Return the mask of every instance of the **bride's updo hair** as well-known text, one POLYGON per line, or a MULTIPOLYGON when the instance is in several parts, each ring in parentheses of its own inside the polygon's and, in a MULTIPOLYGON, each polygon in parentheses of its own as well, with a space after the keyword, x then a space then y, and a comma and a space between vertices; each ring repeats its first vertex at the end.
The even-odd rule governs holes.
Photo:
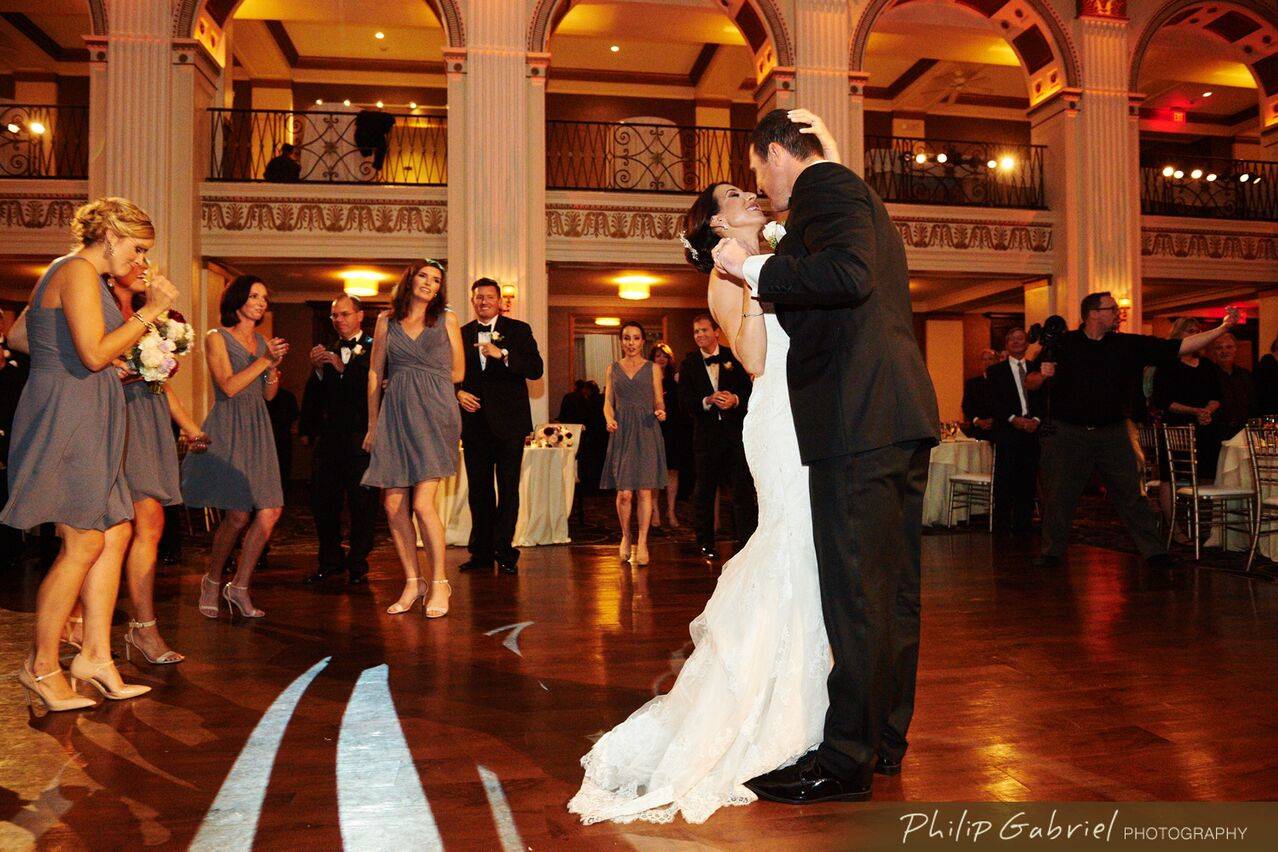
POLYGON ((75 211, 71 223, 71 231, 75 241, 74 248, 91 246, 105 239, 107 232, 111 231, 122 237, 149 240, 155 239, 155 228, 148 214, 132 202, 122 197, 102 197, 81 206, 75 211))
POLYGON ((688 263, 701 272, 707 274, 713 270, 714 264, 711 252, 721 238, 713 232, 710 221, 721 210, 715 195, 717 188, 725 184, 720 182, 712 184, 700 193, 684 217, 681 239, 684 245, 685 257, 688 263))

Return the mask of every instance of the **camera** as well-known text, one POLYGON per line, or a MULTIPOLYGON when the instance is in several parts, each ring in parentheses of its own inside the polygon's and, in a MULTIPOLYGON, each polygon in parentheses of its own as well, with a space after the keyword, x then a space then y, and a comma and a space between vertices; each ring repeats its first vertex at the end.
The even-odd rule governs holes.
POLYGON ((1028 332, 1028 339, 1030 343, 1039 343, 1042 348, 1041 360, 1050 361, 1056 361, 1056 352, 1068 329, 1066 321, 1061 315, 1051 315, 1042 324, 1036 323, 1032 325, 1028 332))

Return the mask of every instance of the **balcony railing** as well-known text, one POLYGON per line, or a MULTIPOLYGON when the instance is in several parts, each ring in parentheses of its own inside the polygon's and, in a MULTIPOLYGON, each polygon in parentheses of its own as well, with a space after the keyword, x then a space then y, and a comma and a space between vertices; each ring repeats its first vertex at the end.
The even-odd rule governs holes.
POLYGON ((867 136, 865 140, 865 179, 886 202, 1038 209, 1046 208, 1044 188, 1044 146, 1020 145, 972 141, 867 136))
POLYGON ((211 159, 208 176, 211 181, 240 182, 292 182, 349 184, 447 185, 447 129, 444 117, 388 114, 380 111, 304 111, 211 109, 211 159), (297 148, 296 178, 287 163, 278 163, 268 178, 267 168, 286 142, 297 148))
POLYGON ((546 124, 546 188, 682 194, 697 192, 712 183, 728 182, 753 191, 754 179, 749 167, 749 131, 724 128, 680 126, 663 124, 610 123, 549 120, 546 124))
POLYGON ((1205 158, 1152 161, 1146 160, 1142 163, 1142 210, 1144 214, 1265 221, 1278 221, 1278 163, 1244 160, 1205 158))
POLYGON ((36 178, 87 179, 89 131, 87 107, 11 104, 0 106, 0 178, 36 178))

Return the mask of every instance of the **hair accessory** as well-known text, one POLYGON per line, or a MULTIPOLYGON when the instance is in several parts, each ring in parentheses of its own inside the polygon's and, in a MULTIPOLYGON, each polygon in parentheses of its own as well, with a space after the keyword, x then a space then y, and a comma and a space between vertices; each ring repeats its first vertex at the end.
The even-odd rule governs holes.
POLYGON ((699 260, 699 252, 696 250, 688 239, 684 231, 679 231, 678 238, 684 247, 690 254, 693 260, 699 260))

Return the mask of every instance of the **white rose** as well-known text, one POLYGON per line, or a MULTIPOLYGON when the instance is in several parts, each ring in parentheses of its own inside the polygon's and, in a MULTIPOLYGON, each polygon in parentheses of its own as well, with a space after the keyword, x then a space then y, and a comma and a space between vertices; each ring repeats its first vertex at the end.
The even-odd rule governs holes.
POLYGON ((142 348, 138 359, 143 368, 155 368, 161 366, 166 359, 167 355, 161 348, 153 346, 147 346, 142 348))
POLYGON ((764 237, 769 243, 774 250, 785 235, 786 231, 784 227, 781 223, 774 221, 766 223, 762 233, 764 237))

